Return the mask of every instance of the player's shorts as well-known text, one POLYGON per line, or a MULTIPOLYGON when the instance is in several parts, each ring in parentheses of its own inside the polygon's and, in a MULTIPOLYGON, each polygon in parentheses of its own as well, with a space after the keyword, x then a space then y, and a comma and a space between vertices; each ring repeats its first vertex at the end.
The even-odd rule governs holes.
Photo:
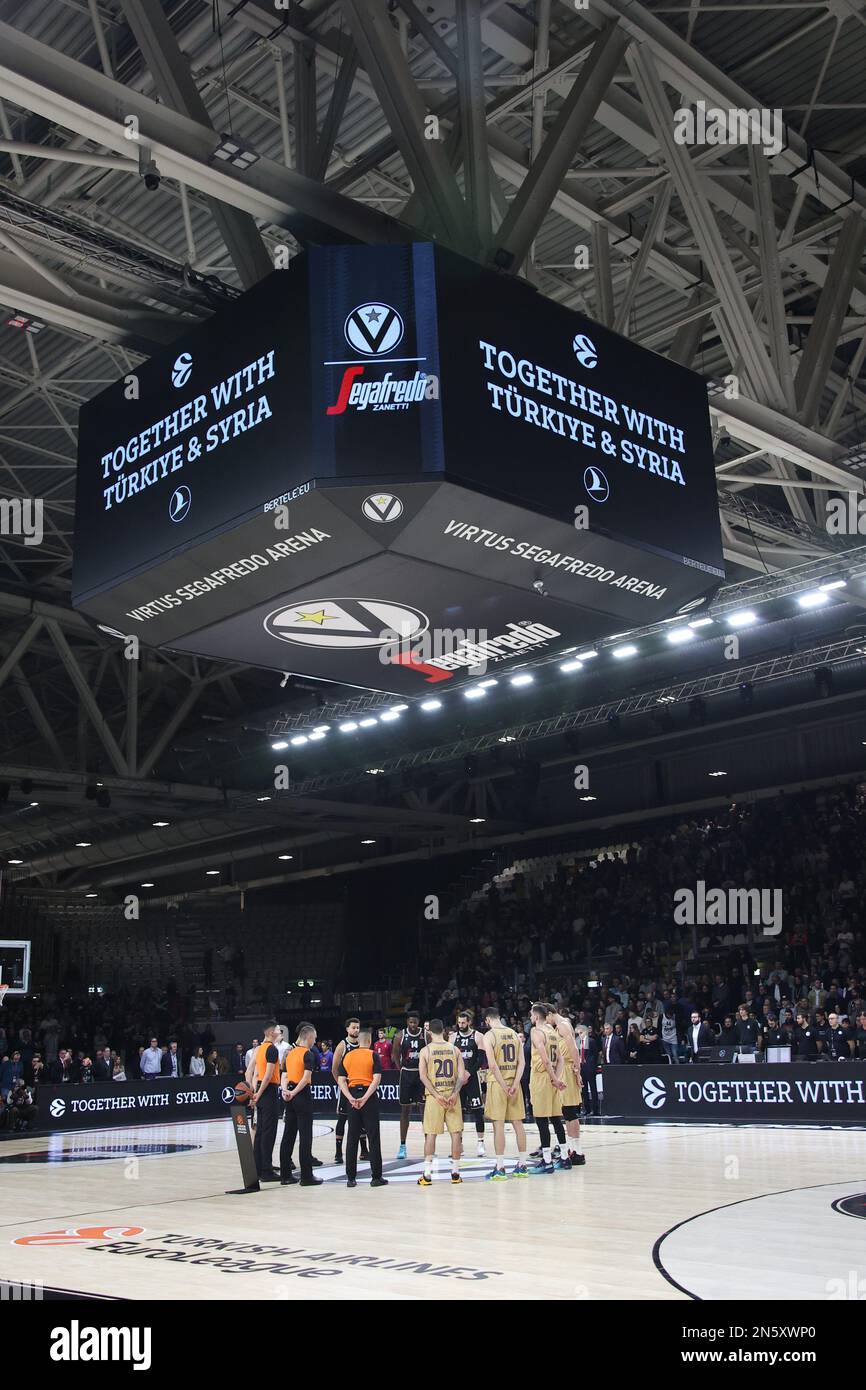
POLYGON ((399 1104, 406 1105, 420 1103, 426 1099, 426 1093, 418 1069, 402 1068, 400 1073, 399 1090, 399 1104))
POLYGON ((462 1108, 464 1116, 472 1118, 483 1114, 484 1104, 479 1077, 476 1073, 470 1077, 460 1094, 462 1108))
POLYGON ((559 1117, 562 1113, 562 1103, 563 1092, 559 1091, 552 1083, 547 1074, 541 1075, 533 1073, 530 1079, 530 1100, 534 1117, 544 1118, 559 1117))
POLYGON ((580 1109, 580 1105, 569 1105, 563 1104, 562 1111, 562 1118, 567 1122, 571 1122, 579 1119, 580 1109))
POLYGON ((488 1082, 485 1101, 485 1116, 492 1121, 522 1121, 525 1117, 525 1104, 522 1088, 518 1085, 515 1097, 509 1097, 496 1080, 491 1077, 488 1082))
POLYGON ((582 1083, 580 1078, 574 1071, 570 1062, 566 1062, 562 1078, 566 1084, 566 1090, 560 1093, 564 1114, 566 1107, 577 1108, 582 1104, 582 1083))
POLYGON ((423 1131, 425 1135, 441 1135, 447 1126, 449 1133, 462 1133, 464 1126, 463 1112, 459 1103, 450 1110, 446 1110, 429 1096, 426 1097, 423 1118, 423 1131))

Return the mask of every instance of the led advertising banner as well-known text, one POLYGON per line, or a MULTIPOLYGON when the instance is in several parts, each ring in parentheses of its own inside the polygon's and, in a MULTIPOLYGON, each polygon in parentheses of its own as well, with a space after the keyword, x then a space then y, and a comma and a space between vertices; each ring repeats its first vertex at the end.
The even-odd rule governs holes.
POLYGON ((149 644, 403 694, 423 693, 424 685, 470 678, 479 661, 511 663, 685 611, 706 599, 723 577, 706 392, 699 378, 503 277, 423 242, 412 246, 316 248, 242 296, 81 409, 73 602, 103 627, 149 644))
POLYGON ((604 1113, 609 1117, 674 1122, 754 1122, 787 1125, 793 1122, 862 1126, 866 1112, 866 1067, 855 1061, 840 1063, 806 1063, 741 1065, 703 1064, 655 1068, 648 1066, 615 1066, 604 1068, 604 1113))

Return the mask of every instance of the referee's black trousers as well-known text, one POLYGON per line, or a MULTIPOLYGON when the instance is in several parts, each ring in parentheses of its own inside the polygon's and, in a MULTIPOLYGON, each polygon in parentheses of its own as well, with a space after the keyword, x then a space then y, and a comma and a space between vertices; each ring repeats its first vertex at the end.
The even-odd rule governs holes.
POLYGON ((581 1064, 581 1076, 584 1092, 584 1103, 586 1115, 599 1114, 599 1102, 597 1086, 597 1071, 593 1065, 581 1064))
POLYGON ((254 1155, 257 1173, 260 1178, 273 1173, 273 1150, 276 1139, 279 1110, 279 1087, 273 1083, 264 1088, 256 1107, 257 1117, 254 1145, 254 1155))
POLYGON ((280 1152, 281 1177, 288 1178, 290 1170, 290 1164, 297 1138, 299 1144, 299 1162, 301 1178, 313 1177, 312 1154, 313 1114, 312 1095, 309 1087, 305 1087, 299 1095, 285 1105, 284 1129, 280 1152))
MULTIPOLYGON (((382 1161, 380 1139, 379 1108, 378 1094, 374 1092, 361 1109, 350 1109, 347 1121, 346 1154, 345 1164, 347 1179, 355 1179, 357 1174, 357 1164, 358 1144, 362 1131, 366 1132, 370 1158, 371 1178, 378 1178, 382 1177, 382 1161)), ((350 1087, 350 1094, 356 1099, 364 1095, 367 1088, 363 1086, 350 1087)))

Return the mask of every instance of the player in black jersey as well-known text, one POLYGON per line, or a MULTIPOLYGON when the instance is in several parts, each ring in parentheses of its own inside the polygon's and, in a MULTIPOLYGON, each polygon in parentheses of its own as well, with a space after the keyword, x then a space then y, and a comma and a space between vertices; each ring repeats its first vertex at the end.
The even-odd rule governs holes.
POLYGON ((462 1009, 457 1016, 457 1031, 452 1034, 449 1040, 461 1053, 468 1078, 460 1093, 464 1119, 474 1121, 477 1138, 477 1157, 485 1155, 484 1138, 485 1127, 484 1102, 479 1072, 486 1055, 480 1033, 473 1028, 471 1013, 462 1009))
POLYGON ((407 1015, 406 1027, 394 1036, 392 1048, 392 1057, 395 1067, 400 1068, 399 1096, 401 1108, 400 1119, 400 1144, 397 1157, 404 1160, 407 1156, 406 1144, 412 1105, 424 1103, 425 1090, 420 1078, 420 1053, 427 1040, 425 1031, 421 1027, 420 1015, 415 1011, 410 1011, 407 1015))
MULTIPOLYGON (((346 1036, 337 1045, 334 1051, 331 1071, 334 1081, 339 1085, 338 1079, 345 1054, 359 1047, 360 1021, 357 1017, 351 1017, 345 1020, 346 1036)), ((349 1109, 346 1099, 341 1090, 337 1107, 336 1144, 335 1163, 343 1164, 343 1141, 349 1109)), ((362 1129, 360 1156, 361 1160, 369 1160, 365 1133, 362 1129)))

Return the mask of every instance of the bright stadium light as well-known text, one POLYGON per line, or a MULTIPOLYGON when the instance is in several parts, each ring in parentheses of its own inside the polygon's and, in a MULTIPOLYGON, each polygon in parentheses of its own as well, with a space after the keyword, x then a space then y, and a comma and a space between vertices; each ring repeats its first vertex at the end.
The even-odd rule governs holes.
POLYGON ((517 687, 522 687, 534 683, 534 677, 528 673, 511 676, 510 685, 517 687))
POLYGON ((393 708, 386 710, 379 718, 380 722, 393 722, 400 717, 399 711, 393 708))
POLYGON ((360 721, 359 722, 359 727, 364 728, 368 728, 376 726, 378 722, 377 718, 369 717, 360 721))
POLYGON ((847 582, 843 579, 838 579, 825 582, 818 586, 821 591, 827 592, 847 587, 847 582))
POLYGON ((714 624, 714 619, 707 617, 691 620, 688 624, 689 628, 697 629, 705 626, 714 624))
POLYGON ((670 630, 666 635, 668 642, 675 645, 681 645, 694 639, 695 634, 693 630, 688 627, 682 627, 670 630))
POLYGON ((735 629, 752 625, 757 621, 756 614, 750 610, 744 610, 730 615, 727 621, 729 626, 735 629))
POLYGON ((576 659, 572 659, 560 664, 559 668, 562 673, 570 673, 582 670, 583 668, 582 662, 576 659))
POLYGON ((824 605, 829 601, 827 593, 820 590, 806 592, 799 595, 797 599, 798 605, 804 609, 813 609, 824 605))
POLYGON ((272 743, 271 747, 273 751, 282 751, 288 748, 289 744, 287 740, 282 739, 272 743))
POLYGON ((486 691, 480 687, 474 687, 464 692, 465 699, 478 699, 482 698, 486 695, 486 691))
POLYGON ((320 741, 326 737, 327 730, 323 730, 314 730, 309 736, 309 741, 320 741))
POLYGON ((498 680, 494 678, 488 678, 479 682, 479 688, 486 689, 496 686, 498 684, 498 680))
POLYGON ((636 655, 639 649, 633 644, 627 644, 616 648, 612 649, 611 655, 617 659, 626 659, 636 655))
POLYGON ((429 712, 442 708, 442 702, 437 699, 429 699, 422 702, 420 707, 422 711, 429 712))
POLYGON ((581 652, 577 652, 576 659, 582 662, 598 657, 598 652, 595 648, 581 652))
POLYGON ((351 733, 357 731, 359 726, 357 722, 349 720, 339 725, 339 731, 345 733, 351 733))
POLYGON ((307 735, 296 735, 291 740, 292 746, 300 746, 304 745, 309 741, 307 735))

